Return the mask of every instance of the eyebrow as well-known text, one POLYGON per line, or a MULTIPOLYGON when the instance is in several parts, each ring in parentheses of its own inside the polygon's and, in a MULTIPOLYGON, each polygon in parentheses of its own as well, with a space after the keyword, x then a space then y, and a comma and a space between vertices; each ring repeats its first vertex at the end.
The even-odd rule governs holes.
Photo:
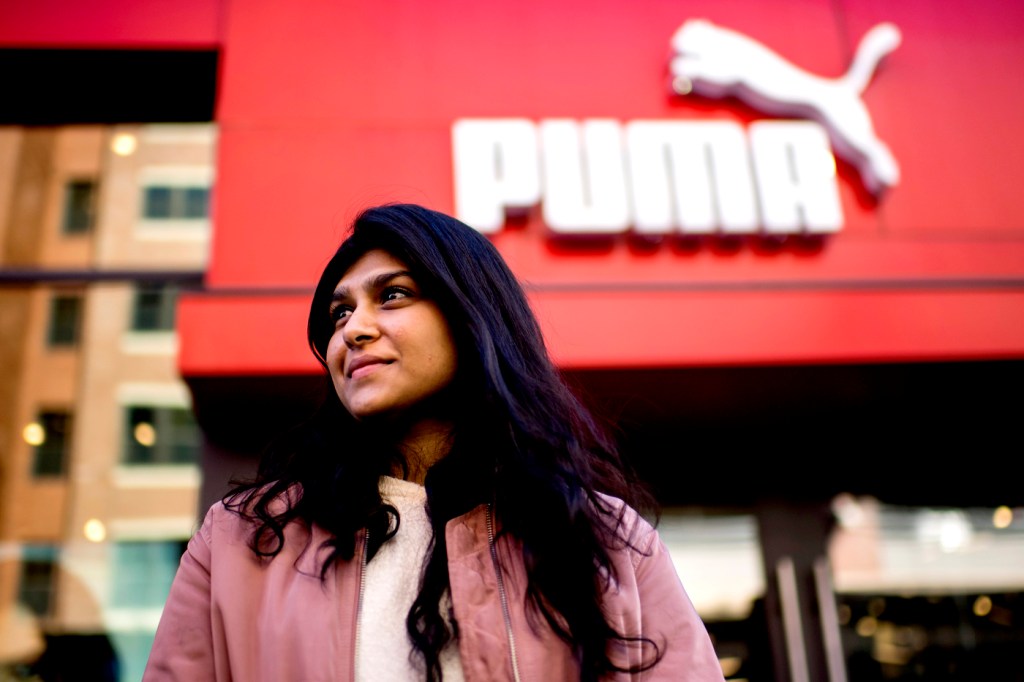
MULTIPOLYGON (((391 281, 400 277, 407 277, 414 279, 411 272, 407 270, 401 270, 397 271, 391 271, 382 273, 368 280, 364 285, 367 290, 373 290, 381 288, 391 281)), ((348 287, 339 287, 333 293, 331 299, 331 303, 348 298, 351 292, 348 287)))

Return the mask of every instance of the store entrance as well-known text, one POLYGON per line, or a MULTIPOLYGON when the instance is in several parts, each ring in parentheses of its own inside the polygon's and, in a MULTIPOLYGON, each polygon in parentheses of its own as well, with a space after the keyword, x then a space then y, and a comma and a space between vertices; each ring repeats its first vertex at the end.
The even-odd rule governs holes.
POLYGON ((1024 566, 1024 493, 1009 474, 1013 459, 1014 426, 1023 407, 1018 388, 1024 372, 1019 361, 810 367, 771 367, 582 372, 569 375, 590 403, 614 425, 625 453, 665 506, 661 525, 685 583, 704 615, 730 679, 800 681, 1022 679, 1024 666, 1014 665, 1010 652, 1024 647, 1024 574, 993 567, 1024 566))

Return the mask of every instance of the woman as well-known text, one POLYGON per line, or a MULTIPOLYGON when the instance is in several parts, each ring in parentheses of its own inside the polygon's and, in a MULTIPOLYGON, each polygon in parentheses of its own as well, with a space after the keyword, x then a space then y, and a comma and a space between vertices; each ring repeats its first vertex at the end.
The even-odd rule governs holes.
POLYGON ((326 399, 310 420, 267 452, 255 480, 239 486, 211 511, 184 555, 156 635, 145 680, 512 680, 615 679, 722 680, 717 657, 656 533, 629 505, 642 503, 610 443, 566 387, 550 361, 522 289, 490 241, 457 220, 415 205, 388 205, 363 212, 323 273, 314 293, 308 321, 308 343, 330 379, 326 399))

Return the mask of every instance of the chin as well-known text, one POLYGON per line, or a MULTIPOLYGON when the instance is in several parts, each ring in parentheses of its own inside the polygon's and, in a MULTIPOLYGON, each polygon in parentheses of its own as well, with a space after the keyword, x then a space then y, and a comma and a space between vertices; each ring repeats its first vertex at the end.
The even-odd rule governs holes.
POLYGON ((367 391, 356 391, 347 396, 339 394, 340 401, 345 409, 357 420, 368 419, 395 411, 397 406, 387 396, 375 395, 367 391))
POLYGON ((376 408, 368 406, 350 407, 345 406, 353 418, 359 421, 366 421, 386 418, 392 412, 382 408, 376 408))
POLYGON ((391 420, 399 418, 402 414, 406 413, 409 409, 389 403, 363 402, 351 404, 347 404, 343 403, 346 409, 357 421, 368 421, 391 420))

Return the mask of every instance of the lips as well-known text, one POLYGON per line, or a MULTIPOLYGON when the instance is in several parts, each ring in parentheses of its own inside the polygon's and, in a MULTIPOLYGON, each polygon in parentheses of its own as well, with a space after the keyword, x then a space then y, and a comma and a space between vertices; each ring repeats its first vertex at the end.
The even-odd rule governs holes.
POLYGON ((357 378, 355 373, 365 374, 368 372, 358 372, 365 368, 372 368, 377 366, 390 364, 391 361, 374 356, 362 355, 353 359, 349 363, 345 373, 348 378, 357 378))

